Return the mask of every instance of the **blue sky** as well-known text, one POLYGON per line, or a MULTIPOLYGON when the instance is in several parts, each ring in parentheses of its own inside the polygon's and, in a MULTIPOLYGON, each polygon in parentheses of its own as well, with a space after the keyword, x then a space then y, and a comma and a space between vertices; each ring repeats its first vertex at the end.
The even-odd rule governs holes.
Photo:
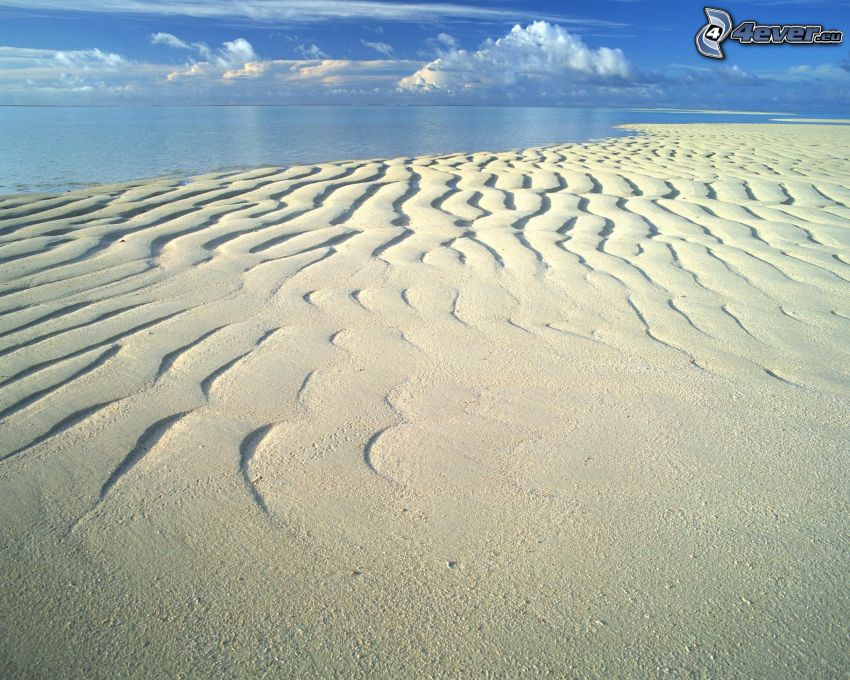
MULTIPOLYGON (((703 2, 618 0, 483 0, 410 3, 389 0, 0 0, 0 104, 350 104, 373 103, 424 104, 478 104, 501 103, 588 106, 667 107, 841 113, 850 110, 850 43, 838 46, 744 46, 726 42, 724 62, 700 58, 694 47, 694 35, 704 22, 703 2)), ((850 3, 768 0, 734 3, 717 0, 738 21, 751 18, 765 24, 816 23, 840 30, 850 31, 850 3)))

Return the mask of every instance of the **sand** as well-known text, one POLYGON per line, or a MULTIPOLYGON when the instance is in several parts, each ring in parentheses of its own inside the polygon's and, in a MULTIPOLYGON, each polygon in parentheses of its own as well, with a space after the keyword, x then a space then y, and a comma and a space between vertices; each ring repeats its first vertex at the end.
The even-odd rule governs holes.
POLYGON ((830 125, 635 125, 635 136, 512 152, 346 162, 104 186, 53 196, 0 199, 0 415, 1 675, 5 677, 641 677, 759 678, 846 677, 850 390, 850 130, 830 125))

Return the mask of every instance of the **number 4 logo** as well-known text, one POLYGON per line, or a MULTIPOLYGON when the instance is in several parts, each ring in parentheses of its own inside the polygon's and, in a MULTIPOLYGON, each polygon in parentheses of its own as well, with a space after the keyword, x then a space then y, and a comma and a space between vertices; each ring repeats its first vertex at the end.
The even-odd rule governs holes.
POLYGON ((712 25, 706 30, 705 35, 706 39, 716 42, 719 40, 722 35, 722 28, 716 25, 712 25))
POLYGON ((698 52, 703 56, 715 59, 724 59, 721 43, 728 37, 733 27, 731 15, 724 10, 715 8, 705 7, 704 11, 708 21, 695 36, 695 41, 698 52))

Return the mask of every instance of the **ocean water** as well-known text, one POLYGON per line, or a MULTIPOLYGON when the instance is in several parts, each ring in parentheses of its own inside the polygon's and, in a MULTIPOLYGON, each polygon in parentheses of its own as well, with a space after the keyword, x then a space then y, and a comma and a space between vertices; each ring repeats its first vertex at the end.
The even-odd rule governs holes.
POLYGON ((490 150, 494 151, 606 137, 626 133, 613 127, 619 124, 641 122, 763 122, 777 116, 731 115, 614 109, 588 109, 517 107, 476 107, 188 106, 184 107, 0 107, 0 195, 27 192, 57 192, 89 185, 165 175, 184 175, 269 165, 281 166, 337 160, 490 150))

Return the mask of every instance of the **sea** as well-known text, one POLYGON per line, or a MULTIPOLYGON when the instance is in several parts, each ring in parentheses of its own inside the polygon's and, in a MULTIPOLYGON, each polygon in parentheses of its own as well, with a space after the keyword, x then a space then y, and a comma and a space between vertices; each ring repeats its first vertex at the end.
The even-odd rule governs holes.
POLYGON ((480 151, 500 151, 630 134, 616 126, 629 123, 735 122, 768 122, 788 114, 756 114, 598 108, 458 106, 174 106, 152 107, 50 107, 0 106, 0 195, 24 193, 56 193, 97 184, 163 176, 181 176, 266 166, 288 166, 338 160, 405 157, 414 155, 480 151))

